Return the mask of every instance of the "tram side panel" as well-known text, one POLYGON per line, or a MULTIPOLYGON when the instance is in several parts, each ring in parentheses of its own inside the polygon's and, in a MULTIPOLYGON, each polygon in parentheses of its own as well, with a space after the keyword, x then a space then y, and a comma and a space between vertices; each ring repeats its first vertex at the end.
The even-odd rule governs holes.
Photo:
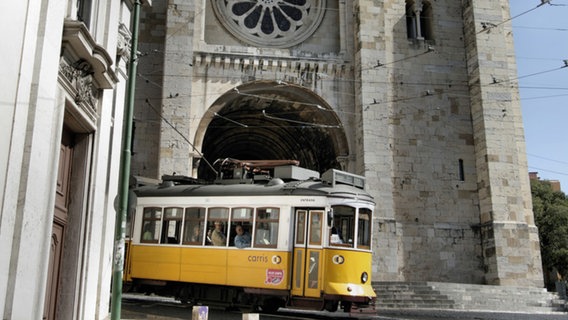
POLYGON ((226 271, 227 261, 227 253, 225 249, 221 248, 201 247, 203 248, 182 248, 181 254, 182 254, 180 266, 181 277, 180 281, 184 282, 201 283, 220 285, 227 285, 227 279, 226 271))
POLYGON ((153 245, 131 245, 130 254, 131 266, 130 277, 133 278, 172 281, 180 281, 181 248, 177 247, 153 245))
POLYGON ((228 250, 227 281, 228 285, 241 287, 285 290, 289 290, 290 268, 290 253, 285 251, 261 250, 247 250, 238 249, 234 250, 228 250))
POLYGON ((231 248, 210 248, 172 247, 156 245, 132 245, 131 250, 131 265, 130 276, 135 279, 143 279, 197 283, 268 289, 288 290, 290 281, 290 253, 285 251, 251 250, 246 250, 231 248))

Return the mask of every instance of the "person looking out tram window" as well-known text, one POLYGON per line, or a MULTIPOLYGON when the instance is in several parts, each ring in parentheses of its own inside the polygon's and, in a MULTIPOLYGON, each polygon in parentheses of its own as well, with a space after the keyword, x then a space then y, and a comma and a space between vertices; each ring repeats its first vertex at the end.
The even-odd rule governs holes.
POLYGON ((190 238, 190 241, 193 242, 201 242, 201 229, 199 225, 195 225, 193 229, 193 233, 190 238))
POLYGON ((219 221, 215 221, 214 225, 216 225, 214 229, 210 231, 210 240, 214 246, 225 246, 226 244, 226 237, 223 231, 223 223, 219 221))
POLYGON ((241 225, 237 225, 235 228, 236 235, 234 241, 236 247, 241 248, 250 247, 251 245, 251 237, 249 233, 245 231, 241 225))
POLYGON ((143 234, 143 238, 141 238, 145 241, 150 241, 154 240, 154 236, 153 229, 151 225, 151 224, 148 223, 144 225, 144 229, 145 231, 143 234))

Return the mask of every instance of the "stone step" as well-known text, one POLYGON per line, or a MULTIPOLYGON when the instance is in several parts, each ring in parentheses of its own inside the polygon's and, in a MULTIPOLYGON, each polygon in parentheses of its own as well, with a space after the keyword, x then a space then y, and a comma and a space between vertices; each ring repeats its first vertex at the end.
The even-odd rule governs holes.
POLYGON ((513 312, 517 311, 542 313, 566 311, 566 301, 559 298, 557 294, 548 292, 544 289, 506 286, 494 286, 448 283, 430 282, 378 282, 373 284, 377 297, 376 308, 428 308, 451 309, 485 310, 513 312))

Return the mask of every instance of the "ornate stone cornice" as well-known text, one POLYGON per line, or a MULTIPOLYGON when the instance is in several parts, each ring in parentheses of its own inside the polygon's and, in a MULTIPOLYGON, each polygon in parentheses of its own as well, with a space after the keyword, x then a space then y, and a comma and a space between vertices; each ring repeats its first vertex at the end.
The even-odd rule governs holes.
POLYGON ((74 20, 66 20, 64 24, 62 47, 63 53, 71 56, 75 56, 75 61, 83 60, 91 66, 94 83, 97 88, 104 89, 112 89, 118 80, 112 68, 113 60, 106 50, 95 42, 89 31, 82 22, 74 20))

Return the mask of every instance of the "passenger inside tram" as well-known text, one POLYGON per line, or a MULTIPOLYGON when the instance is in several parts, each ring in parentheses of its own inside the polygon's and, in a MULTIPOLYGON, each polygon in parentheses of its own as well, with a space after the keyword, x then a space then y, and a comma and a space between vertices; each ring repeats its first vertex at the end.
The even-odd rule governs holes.
POLYGON ((210 231, 210 235, 209 235, 211 243, 215 246, 225 246, 226 244, 226 237, 223 231, 223 223, 219 221, 214 222, 215 227, 214 229, 210 231))
POLYGON ((251 245, 251 237, 249 233, 245 231, 242 225, 237 225, 235 228, 236 235, 234 241, 234 243, 237 248, 241 248, 250 247, 251 245))
POLYGON ((336 226, 333 226, 331 229, 331 233, 330 242, 333 244, 339 244, 343 243, 343 242, 340 231, 339 230, 336 226))

